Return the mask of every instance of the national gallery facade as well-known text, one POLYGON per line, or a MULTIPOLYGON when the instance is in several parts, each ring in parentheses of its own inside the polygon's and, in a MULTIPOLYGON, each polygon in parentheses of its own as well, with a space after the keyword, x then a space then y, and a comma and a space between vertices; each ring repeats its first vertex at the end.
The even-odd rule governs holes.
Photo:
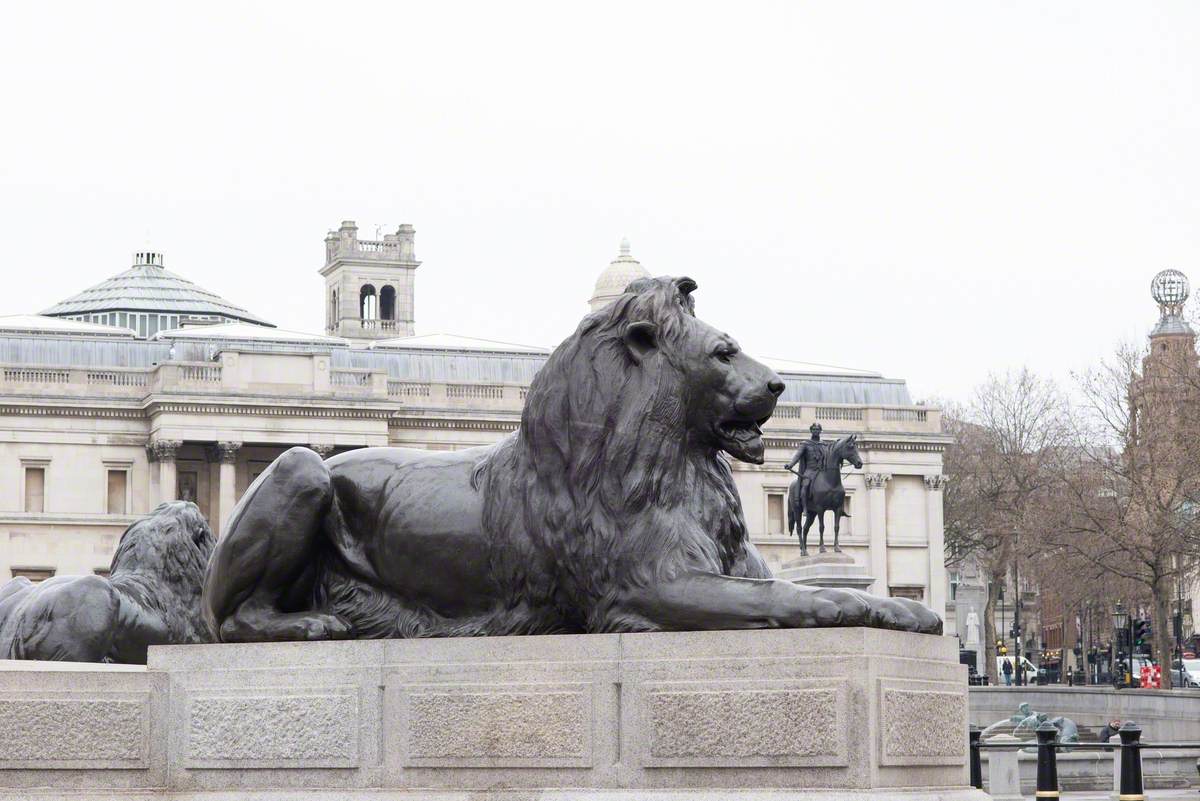
MULTIPOLYGON (((18 574, 37 580, 57 574, 104 573, 124 527, 165 499, 193 499, 218 533, 238 498, 275 457, 291 446, 306 446, 323 455, 373 445, 448 451, 491 443, 517 428, 526 391, 549 350, 442 334, 414 335, 415 231, 407 225, 377 241, 359 240, 354 222, 346 222, 324 239, 325 325, 322 333, 289 332, 167 270, 161 253, 137 253, 131 268, 36 315, 0 316, 0 582, 18 574)), ((947 584, 943 564, 942 453, 946 443, 937 409, 913 403, 904 381, 864 372, 767 359, 787 384, 778 408, 764 430, 768 451, 764 466, 732 463, 752 538, 775 571, 800 553, 795 539, 786 535, 787 462, 815 420, 823 424, 826 441, 853 432, 859 435, 863 469, 844 468, 850 518, 843 521, 842 545, 873 577, 872 592, 920 599, 944 616, 947 584)), ((645 271, 623 242, 619 255, 599 276, 590 305, 599 308, 645 271)))

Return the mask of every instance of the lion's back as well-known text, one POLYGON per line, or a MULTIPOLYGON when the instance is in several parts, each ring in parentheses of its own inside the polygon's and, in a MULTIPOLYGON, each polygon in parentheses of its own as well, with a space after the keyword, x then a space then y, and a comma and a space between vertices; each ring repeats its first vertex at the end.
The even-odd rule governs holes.
POLYGON ((100 661, 107 654, 114 630, 114 618, 118 602, 116 594, 108 580, 98 576, 61 576, 34 585, 26 579, 15 579, 0 590, 0 654, 7 658, 80 661, 100 661), (24 581, 11 588, 12 583, 24 581))
POLYGON ((472 478, 496 445, 457 451, 432 452, 401 448, 368 448, 342 454, 327 461, 337 503, 332 543, 345 561, 405 599, 444 611, 458 608, 464 599, 456 588, 472 588, 490 597, 491 578, 488 568, 490 542, 482 523, 482 497, 472 478))

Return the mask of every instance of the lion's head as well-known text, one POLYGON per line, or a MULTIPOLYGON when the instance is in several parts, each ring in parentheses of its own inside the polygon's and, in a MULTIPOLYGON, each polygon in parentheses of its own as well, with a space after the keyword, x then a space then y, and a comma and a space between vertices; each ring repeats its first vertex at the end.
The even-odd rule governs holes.
POLYGON ((587 439, 608 438, 631 429, 659 428, 682 435, 688 448, 721 450, 742 461, 761 464, 765 456, 761 427, 770 416, 785 386, 779 376, 744 353, 733 338, 696 318, 691 294, 698 285, 690 278, 659 277, 636 280, 610 305, 585 317, 573 336, 560 345, 532 383, 522 420, 522 430, 545 436, 549 431, 536 432, 536 428, 577 428, 587 439), (565 401, 563 416, 545 413, 565 401), (598 424, 608 430, 590 429, 598 424))
MULTIPOLYGON (((663 277, 635 281, 608 306, 585 317, 575 332, 554 351, 533 381, 527 396, 519 432, 479 466, 477 476, 486 474, 484 525, 492 531, 524 532, 550 564, 580 565, 581 559, 593 566, 558 578, 559 590, 576 596, 575 587, 594 598, 611 590, 610 572, 626 576, 667 568, 647 562, 650 553, 670 554, 675 547, 714 571, 727 570, 745 548, 746 532, 739 499, 723 451, 740 460, 762 464, 764 453, 761 425, 769 418, 785 385, 774 372, 745 355, 731 337, 695 318, 692 279, 663 277), (692 537, 692 545, 650 544, 654 537, 672 536, 692 537), (639 565, 621 567, 622 559, 639 565)), ((512 564, 513 573, 529 574, 527 565, 512 564)), ((599 630, 593 621, 581 629, 599 630)))
POLYGON ((195 503, 181 501, 162 503, 148 516, 133 523, 123 533, 111 563, 110 578, 113 584, 161 614, 171 635, 171 642, 197 642, 208 640, 208 631, 200 616, 200 595, 203 576, 216 540, 195 503))

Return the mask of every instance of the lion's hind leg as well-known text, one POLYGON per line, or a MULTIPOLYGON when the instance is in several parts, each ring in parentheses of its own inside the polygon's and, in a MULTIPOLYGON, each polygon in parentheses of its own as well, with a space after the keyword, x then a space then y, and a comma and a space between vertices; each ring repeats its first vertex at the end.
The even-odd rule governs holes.
POLYGON ((350 626, 338 617, 312 609, 294 608, 296 598, 311 598, 317 558, 324 533, 324 521, 333 501, 333 488, 328 468, 317 454, 306 448, 295 447, 284 453, 258 479, 235 508, 215 548, 205 578, 204 613, 218 641, 242 642, 344 638, 350 636, 350 626))

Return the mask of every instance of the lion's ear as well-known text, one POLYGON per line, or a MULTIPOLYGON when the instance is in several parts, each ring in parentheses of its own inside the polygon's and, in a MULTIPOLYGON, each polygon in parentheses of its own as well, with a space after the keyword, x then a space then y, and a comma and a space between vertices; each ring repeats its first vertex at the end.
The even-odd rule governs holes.
POLYGON ((658 331, 657 325, 648 321, 636 321, 628 324, 625 328, 623 338, 628 351, 635 362, 640 363, 657 349, 658 331))

